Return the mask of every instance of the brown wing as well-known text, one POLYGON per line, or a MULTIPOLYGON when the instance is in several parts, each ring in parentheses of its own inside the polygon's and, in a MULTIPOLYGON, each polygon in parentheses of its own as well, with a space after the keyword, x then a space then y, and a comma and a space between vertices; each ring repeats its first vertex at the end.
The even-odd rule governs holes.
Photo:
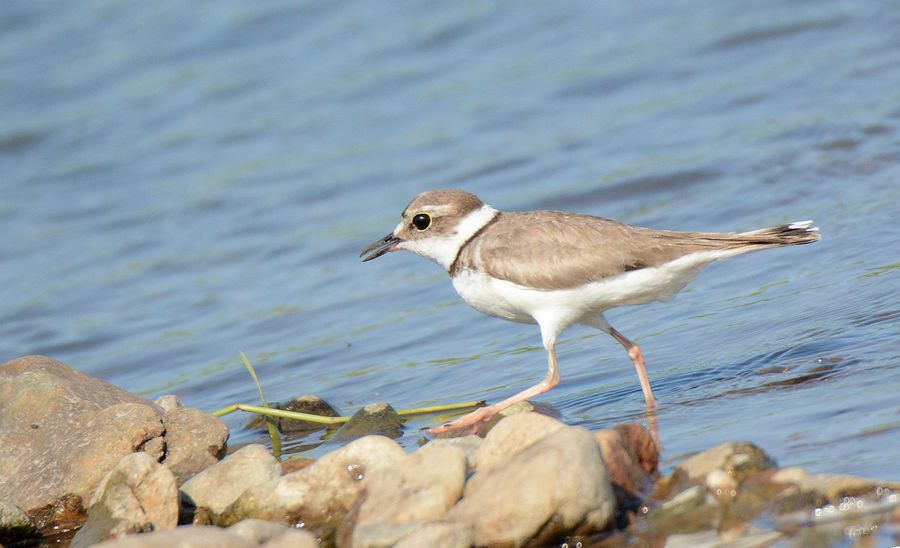
POLYGON ((481 265, 491 276, 521 285, 543 289, 560 289, 573 287, 633 270, 657 266, 692 252, 714 249, 723 249, 748 244, 740 235, 662 231, 627 225, 603 218, 571 213, 538 211, 503 213, 481 233, 482 237, 463 248, 459 257, 461 269, 472 266, 477 253, 481 258, 481 265))

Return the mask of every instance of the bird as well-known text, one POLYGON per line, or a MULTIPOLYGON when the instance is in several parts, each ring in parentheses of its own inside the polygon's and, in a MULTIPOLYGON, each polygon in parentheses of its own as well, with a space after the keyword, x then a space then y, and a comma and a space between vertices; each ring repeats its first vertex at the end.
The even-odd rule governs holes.
POLYGON ((446 270, 460 297, 478 311, 500 319, 539 325, 549 369, 542 381, 502 401, 478 409, 462 417, 428 430, 432 435, 463 429, 476 433, 493 415, 514 404, 547 392, 561 382, 555 347, 557 339, 570 325, 581 324, 604 331, 621 344, 634 364, 648 411, 656 406, 641 347, 613 327, 603 315, 608 309, 669 299, 687 285, 704 267, 715 261, 762 249, 812 243, 820 239, 819 229, 808 220, 739 233, 693 232, 662 230, 630 225, 593 215, 559 211, 502 211, 492 207, 473 194, 459 189, 440 189, 423 192, 408 204, 394 230, 363 249, 360 255, 364 263, 398 250, 406 250, 432 260, 446 270))

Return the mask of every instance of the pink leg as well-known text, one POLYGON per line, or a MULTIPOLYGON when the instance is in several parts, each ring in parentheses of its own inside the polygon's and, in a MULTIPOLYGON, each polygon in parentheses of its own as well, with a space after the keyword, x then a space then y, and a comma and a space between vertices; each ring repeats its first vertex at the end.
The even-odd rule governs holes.
POLYGON ((615 329, 609 326, 609 334, 617 340, 626 350, 629 356, 635 365, 645 399, 648 408, 654 408, 656 404, 652 391, 646 369, 645 361, 640 347, 635 343, 627 338, 615 329))
POLYGON ((473 433, 477 433, 485 422, 489 420, 499 412, 521 401, 547 392, 559 384, 560 380, 554 343, 547 344, 549 367, 549 372, 543 381, 521 392, 498 403, 481 408, 456 420, 427 430, 431 434, 437 434, 471 427, 473 433))

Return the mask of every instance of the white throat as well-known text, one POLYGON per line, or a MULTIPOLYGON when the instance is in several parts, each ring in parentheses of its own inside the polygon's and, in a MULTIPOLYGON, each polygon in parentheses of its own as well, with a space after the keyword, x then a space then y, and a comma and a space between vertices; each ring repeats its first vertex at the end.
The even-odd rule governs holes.
MULTIPOLYGON (((398 248, 408 250, 432 260, 442 266, 445 270, 449 270, 461 248, 467 241, 496 216, 500 212, 486 204, 464 216, 459 223, 455 232, 451 234, 430 237, 417 240, 408 240, 399 244, 398 248)), ((403 227, 401 223, 394 232, 403 227)))

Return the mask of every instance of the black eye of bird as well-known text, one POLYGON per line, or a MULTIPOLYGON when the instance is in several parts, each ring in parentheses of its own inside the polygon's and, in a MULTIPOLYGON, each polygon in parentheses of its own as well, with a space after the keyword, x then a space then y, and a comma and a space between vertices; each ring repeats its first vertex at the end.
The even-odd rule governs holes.
POLYGON ((412 223, 415 228, 421 231, 426 230, 431 224, 432 220, 430 215, 424 213, 420 213, 413 216, 412 223))

